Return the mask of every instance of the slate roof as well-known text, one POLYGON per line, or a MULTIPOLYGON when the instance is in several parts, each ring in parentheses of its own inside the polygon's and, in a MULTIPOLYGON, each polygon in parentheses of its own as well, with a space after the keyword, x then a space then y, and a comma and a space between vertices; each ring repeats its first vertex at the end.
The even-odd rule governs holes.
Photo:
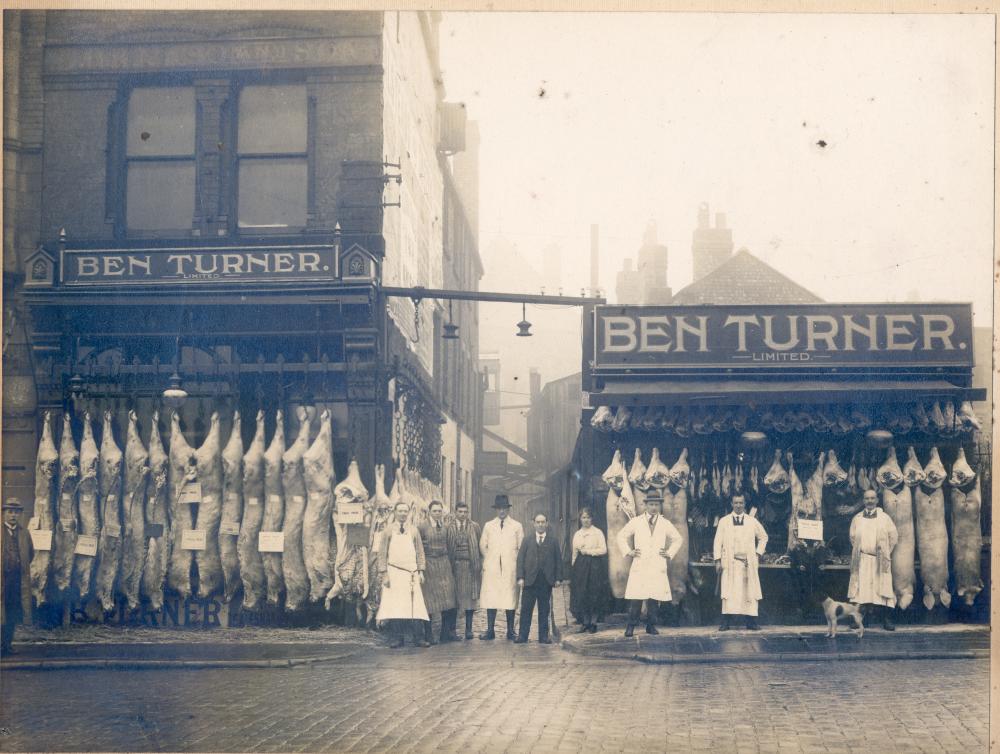
POLYGON ((786 304, 819 303, 823 300, 744 249, 740 249, 735 255, 707 275, 675 293, 671 302, 675 305, 718 304, 786 304))

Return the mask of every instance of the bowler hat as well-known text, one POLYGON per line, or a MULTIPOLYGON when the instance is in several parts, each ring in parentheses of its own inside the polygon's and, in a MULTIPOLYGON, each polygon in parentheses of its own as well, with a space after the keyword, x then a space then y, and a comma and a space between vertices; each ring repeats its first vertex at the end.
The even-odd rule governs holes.
POLYGON ((2 504, 2 509, 5 510, 11 509, 10 510, 24 511, 24 507, 20 501, 16 498, 12 497, 13 498, 7 498, 2 504))
POLYGON ((510 508, 512 507, 507 495, 500 494, 495 497, 494 503, 492 507, 497 509, 502 508, 510 508))
POLYGON ((655 488, 651 488, 645 495, 643 499, 647 502, 652 501, 659 502, 663 502, 663 495, 661 490, 655 488))

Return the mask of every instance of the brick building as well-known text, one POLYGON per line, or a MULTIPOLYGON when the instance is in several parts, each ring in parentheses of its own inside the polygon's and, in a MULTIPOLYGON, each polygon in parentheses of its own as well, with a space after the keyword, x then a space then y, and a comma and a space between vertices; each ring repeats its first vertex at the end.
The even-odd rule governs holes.
POLYGON ((239 409, 248 443, 257 409, 265 410, 269 438, 280 408, 292 432, 300 404, 329 408, 334 419, 336 478, 342 478, 351 457, 358 457, 364 482, 371 490, 375 463, 406 465, 453 498, 470 496, 480 409, 475 305, 457 306, 461 339, 444 343, 434 332, 446 309, 434 301, 383 297, 379 285, 476 288, 482 271, 474 229, 475 173, 464 170, 461 190, 451 167, 465 147, 465 109, 447 102, 438 61, 438 13, 359 12, 5 11, 4 84, 4 488, 30 501, 34 458, 42 412, 73 411, 75 432, 83 413, 113 412, 120 445, 129 409, 137 410, 144 438, 173 371, 189 395, 180 411, 189 443, 201 443, 212 411, 221 413, 225 438, 233 411, 239 409))

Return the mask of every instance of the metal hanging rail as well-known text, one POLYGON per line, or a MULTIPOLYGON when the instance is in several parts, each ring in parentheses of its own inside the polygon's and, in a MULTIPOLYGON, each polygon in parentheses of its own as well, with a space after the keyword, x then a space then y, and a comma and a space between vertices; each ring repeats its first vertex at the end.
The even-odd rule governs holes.
POLYGON ((607 304, 606 299, 602 297, 572 296, 471 291, 426 288, 421 285, 407 288, 401 287, 381 286, 379 289, 384 296, 403 297, 416 300, 431 299, 510 303, 517 303, 541 305, 569 305, 582 306, 607 304))

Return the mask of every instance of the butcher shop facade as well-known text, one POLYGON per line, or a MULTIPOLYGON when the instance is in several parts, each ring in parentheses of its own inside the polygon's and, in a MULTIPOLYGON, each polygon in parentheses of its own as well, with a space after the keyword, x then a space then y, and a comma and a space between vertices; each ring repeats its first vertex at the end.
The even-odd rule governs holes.
POLYGON ((988 615, 991 478, 973 402, 985 400, 985 390, 972 388, 973 346, 972 310, 969 304, 818 304, 770 305, 600 306, 584 317, 583 424, 573 459, 580 474, 579 505, 589 505, 607 531, 613 597, 623 597, 627 560, 614 543, 616 533, 633 515, 641 514, 646 493, 663 492, 663 512, 683 535, 684 545, 669 573, 678 620, 698 624, 718 620, 719 604, 712 550, 715 528, 736 493, 745 496, 747 510, 763 524, 769 540, 760 564, 762 620, 774 623, 815 622, 824 596, 846 601, 851 551, 849 528, 865 490, 874 489, 899 530, 900 542, 893 554, 893 580, 901 622, 985 621, 988 615))
POLYGON ((365 617, 372 524, 398 498, 423 509, 431 498, 475 503, 474 461, 480 402, 475 302, 454 305, 458 335, 442 342, 440 303, 383 296, 382 285, 477 288, 482 269, 459 178, 446 158, 463 150, 466 123, 444 99, 437 57, 438 14, 300 13, 292 29, 279 14, 242 12, 238 29, 228 13, 181 14, 26 11, 4 15, 44 56, 26 56, 20 75, 38 86, 22 88, 21 139, 38 141, 23 157, 45 167, 46 183, 24 181, 5 238, 34 242, 5 255, 4 495, 22 500, 37 553, 33 596, 41 622, 112 620, 150 625, 212 626, 365 617))

